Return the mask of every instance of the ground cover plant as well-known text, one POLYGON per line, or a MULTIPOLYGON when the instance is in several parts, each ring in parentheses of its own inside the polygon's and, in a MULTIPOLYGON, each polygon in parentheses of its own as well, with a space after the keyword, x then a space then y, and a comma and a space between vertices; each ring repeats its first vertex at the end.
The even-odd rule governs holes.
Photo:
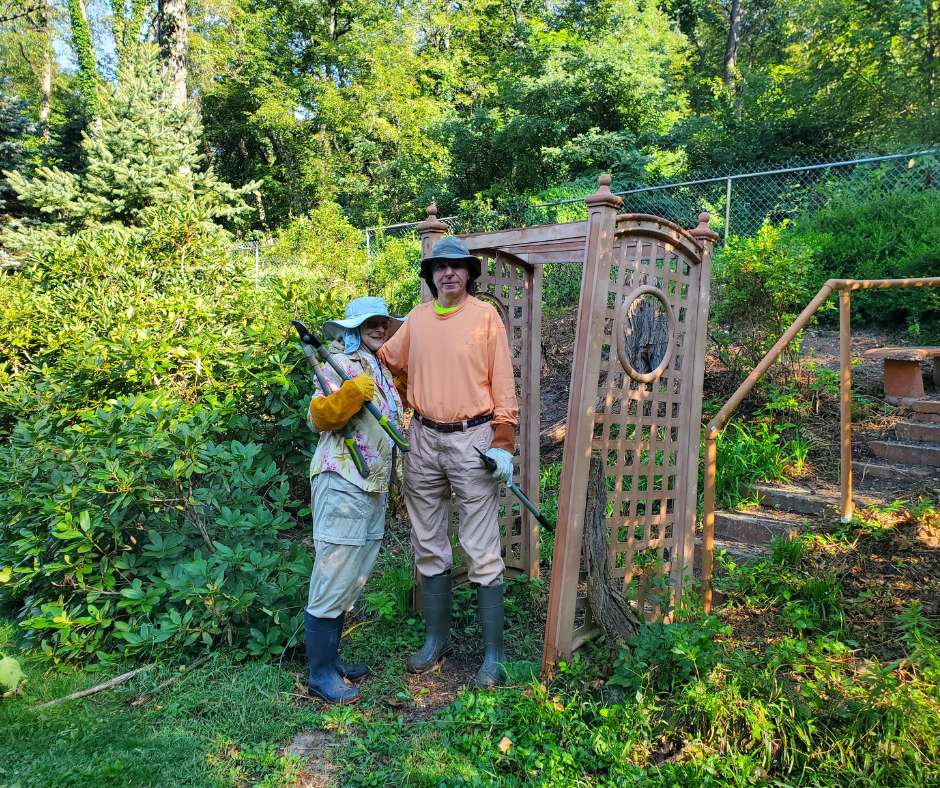
MULTIPOLYGON (((730 566, 719 587, 727 599, 714 616, 704 616, 693 602, 675 623, 649 625, 623 645, 601 641, 560 669, 553 681, 542 682, 533 674, 540 647, 531 622, 544 606, 544 587, 521 581, 510 584, 508 599, 510 686, 490 693, 459 688, 471 677, 477 655, 459 650, 443 672, 414 678, 405 673, 402 654, 420 642, 421 627, 406 613, 382 614, 380 606, 366 610, 347 634, 352 656, 369 659, 376 671, 359 706, 327 709, 302 697, 302 664, 286 655, 270 663, 238 663, 221 653, 161 691, 157 685, 178 673, 175 660, 107 694, 42 710, 33 705, 95 682, 95 675, 71 670, 49 670, 42 654, 24 647, 11 625, 0 628, 0 650, 18 655, 27 679, 0 707, 0 777, 19 784, 149 784, 162 767, 192 785, 289 785, 305 780, 352 785, 614 785, 780 784, 785 785, 929 785, 940 779, 940 662, 936 602, 940 595, 938 556, 923 546, 940 532, 938 501, 925 499, 863 512, 848 527, 835 523, 793 543, 781 543, 767 559, 747 566, 730 566), (306 743, 289 755, 290 741, 306 743), (97 757, 86 757, 92 741, 97 757)), ((395 527, 390 546, 366 594, 388 592, 388 578, 404 558, 404 531, 395 527)), ((458 594, 455 633, 469 630, 461 648, 474 641, 472 595, 458 594)))

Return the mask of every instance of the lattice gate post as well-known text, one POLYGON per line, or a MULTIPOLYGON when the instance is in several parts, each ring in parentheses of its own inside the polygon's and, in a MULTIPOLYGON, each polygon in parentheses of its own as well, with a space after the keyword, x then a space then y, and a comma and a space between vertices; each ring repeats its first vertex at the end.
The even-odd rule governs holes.
POLYGON ((589 208, 582 279, 567 416, 568 427, 563 454, 563 469, 558 498, 558 510, 543 657, 543 671, 552 669, 559 658, 570 655, 574 647, 573 634, 580 572, 585 498, 591 455, 591 440, 593 429, 593 387, 598 375, 600 360, 599 354, 590 352, 594 337, 602 332, 607 286, 603 273, 610 268, 613 252, 616 212, 623 200, 610 192, 611 176, 601 175, 597 192, 585 199, 589 208))
POLYGON ((707 227, 707 214, 701 214, 699 226, 690 232, 660 217, 637 214, 615 215, 620 201, 609 191, 610 176, 600 176, 598 192, 586 199, 590 209, 569 401, 568 420, 543 661, 545 673, 597 631, 584 592, 582 549, 587 483, 592 454, 600 457, 608 503, 603 524, 607 533, 610 573, 642 620, 653 621, 680 602, 684 579, 691 574, 694 541, 697 470, 705 344, 710 286, 710 251, 715 235, 707 227), (584 621, 575 625, 580 610, 584 621))

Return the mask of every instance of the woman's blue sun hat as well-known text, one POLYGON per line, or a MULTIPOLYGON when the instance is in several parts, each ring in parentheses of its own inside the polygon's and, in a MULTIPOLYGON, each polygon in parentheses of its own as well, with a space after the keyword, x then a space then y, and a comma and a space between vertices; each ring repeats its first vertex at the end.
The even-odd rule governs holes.
MULTIPOLYGON (((395 318, 390 315, 385 300, 380 297, 365 296, 352 300, 346 307, 344 319, 328 320, 323 325, 323 331, 331 339, 343 338, 346 352, 355 352, 359 346, 359 327, 369 319, 375 317, 385 317, 398 324, 402 323, 402 318, 395 318)), ((399 326, 392 323, 389 327, 388 336, 390 337, 399 326)))

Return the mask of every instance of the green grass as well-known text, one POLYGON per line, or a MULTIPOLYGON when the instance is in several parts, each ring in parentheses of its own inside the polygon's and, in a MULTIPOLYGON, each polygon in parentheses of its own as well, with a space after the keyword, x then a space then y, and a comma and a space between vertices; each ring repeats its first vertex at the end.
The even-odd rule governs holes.
MULTIPOLYGON (((0 785, 215 785, 270 779, 272 785, 298 771, 296 759, 277 757, 278 746, 294 731, 319 725, 320 715, 313 705, 294 706, 294 678, 287 670, 263 663, 237 663, 219 654, 138 709, 129 704, 167 678, 177 666, 160 667, 139 676, 120 687, 46 709, 35 709, 35 705, 94 685, 120 672, 114 665, 103 674, 48 665, 34 653, 18 653, 28 679, 18 695, 0 701, 0 785)), ((0 627, 0 649, 9 650, 13 627, 9 623, 0 627)))

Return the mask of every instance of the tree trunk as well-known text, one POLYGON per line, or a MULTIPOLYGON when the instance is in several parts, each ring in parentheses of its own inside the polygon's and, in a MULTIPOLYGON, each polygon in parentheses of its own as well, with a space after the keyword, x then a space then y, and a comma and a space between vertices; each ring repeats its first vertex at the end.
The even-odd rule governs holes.
POLYGON ((924 114, 925 120, 925 138, 931 138, 934 130, 935 77, 937 48, 936 11, 934 7, 936 0, 928 0, 925 4, 926 16, 925 59, 927 102, 926 110, 924 114))
POLYGON ((73 44, 75 50, 78 67, 78 79, 79 89, 86 115, 92 123, 97 119, 97 99, 96 92, 97 78, 96 61, 92 37, 84 0, 68 0, 68 6, 73 44))
POLYGON ((737 53, 740 40, 740 33, 742 13, 740 0, 731 0, 728 35, 724 57, 723 80, 729 95, 735 97, 736 114, 740 117, 741 107, 738 99, 737 82, 737 53))
POLYGON ((653 372, 662 361, 668 348, 669 334, 668 316, 658 300, 651 296, 638 298, 632 305, 625 322, 625 349, 627 357, 636 372, 645 374, 653 372))
POLYGON ((149 0, 130 0, 130 7, 128 8, 125 0, 112 0, 112 29, 118 62, 122 64, 141 41, 141 32, 145 15, 150 3, 149 0))
POLYGON ((186 103, 187 97, 188 27, 188 20, 185 0, 158 0, 158 38, 164 75, 171 80, 173 85, 172 98, 173 105, 178 107, 186 103))
POLYGON ((41 133, 44 140, 48 141, 50 137, 50 129, 49 122, 50 116, 53 70, 53 58, 52 35, 48 0, 41 0, 39 7, 39 21, 42 52, 39 80, 40 97, 38 115, 41 133))
POLYGON ((611 577, 609 542, 606 525, 606 488, 601 459, 592 456, 589 473, 585 517, 585 538, 584 559, 587 576, 588 601, 593 619, 613 639, 622 639, 635 634, 639 626, 639 618, 624 597, 622 584, 611 577))

